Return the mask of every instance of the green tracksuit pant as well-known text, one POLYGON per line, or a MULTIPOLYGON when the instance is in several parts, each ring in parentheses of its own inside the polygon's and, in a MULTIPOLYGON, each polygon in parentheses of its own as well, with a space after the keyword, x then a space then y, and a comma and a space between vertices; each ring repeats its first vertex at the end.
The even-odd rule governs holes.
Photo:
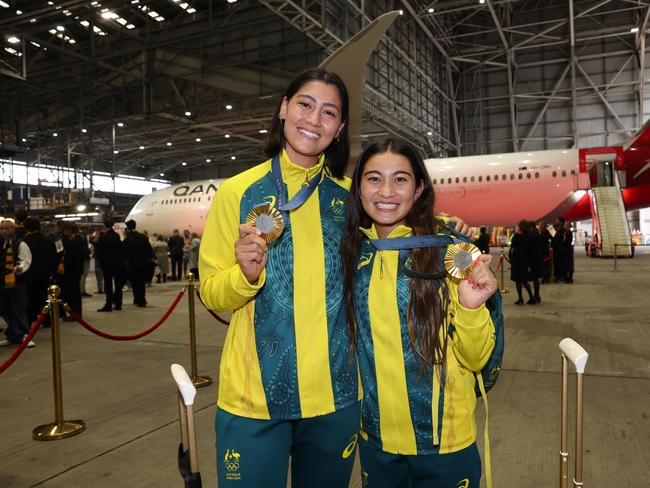
POLYGON ((359 438, 359 448, 362 470, 362 488, 480 488, 481 462, 476 443, 469 446, 457 452, 447 454, 413 455, 398 455, 385 452, 374 445, 359 438))
POLYGON ((333 413, 317 417, 294 420, 260 420, 236 416, 217 408, 215 423, 216 436, 218 487, 223 488, 286 488, 289 463, 291 458, 291 488, 347 488, 353 466, 360 422, 360 403, 333 413))

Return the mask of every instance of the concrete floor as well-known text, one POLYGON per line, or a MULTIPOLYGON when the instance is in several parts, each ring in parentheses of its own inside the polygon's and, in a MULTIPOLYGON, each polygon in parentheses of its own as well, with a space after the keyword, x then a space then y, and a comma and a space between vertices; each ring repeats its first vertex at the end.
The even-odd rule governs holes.
MULTIPOLYGON (((576 339, 590 354, 585 381, 585 437, 584 478, 586 487, 648 486, 650 471, 650 319, 646 310, 650 254, 639 253, 633 260, 618 260, 619 273, 613 273, 613 261, 576 257, 575 285, 555 284, 542 286, 542 305, 514 306, 513 283, 505 282, 511 293, 505 296, 506 353, 503 371, 496 387, 489 395, 492 466, 494 487, 537 486, 558 486, 560 358, 557 343, 566 336, 576 339)), ((187 302, 183 300, 166 324, 151 335, 134 342, 115 342, 96 337, 74 323, 63 323, 62 335, 64 418, 86 420, 87 430, 78 436, 54 442, 36 442, 30 437, 33 427, 54 421, 49 329, 38 331, 36 348, 28 349, 0 378, 0 488, 67 488, 76 487, 111 488, 182 487, 176 464, 176 450, 179 437, 175 391, 169 371, 170 363, 190 364, 187 302)), ((180 287, 169 282, 146 290, 151 306, 143 310, 127 304, 122 312, 103 314, 94 312, 104 301, 98 296, 84 300, 86 321, 113 334, 130 334, 146 329, 162 315, 180 287)), ((213 421, 217 388, 215 384, 199 390, 195 407, 201 470, 205 488, 216 486, 213 421)), ((199 373, 218 377, 218 364, 226 329, 197 305, 199 373)), ((357 465, 350 487, 361 486, 357 465)), ((12 351, 0 348, 0 363, 8 358, 12 351)), ((125 303, 131 303, 131 293, 125 293, 125 303)), ((482 405, 477 415, 482 418, 482 405)))

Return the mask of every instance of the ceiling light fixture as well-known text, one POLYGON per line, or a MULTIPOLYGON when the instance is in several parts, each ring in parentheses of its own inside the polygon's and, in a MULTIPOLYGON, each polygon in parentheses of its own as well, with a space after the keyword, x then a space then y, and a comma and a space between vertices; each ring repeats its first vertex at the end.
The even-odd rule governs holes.
POLYGON ((66 29, 63 26, 59 25, 57 27, 56 25, 56 30, 60 32, 62 32, 66 29))
POLYGON ((82 133, 87 133, 87 129, 83 128, 81 130, 82 133))
POLYGON ((224 107, 228 110, 230 110, 234 107, 233 106, 229 104, 224 107))
POLYGON ((118 122, 117 125, 119 127, 124 127, 124 123, 122 122, 118 122))
POLYGON ((197 142, 201 142, 201 138, 199 137, 198 137, 194 140, 197 142))
POLYGON ((265 134, 269 131, 266 129, 260 129, 258 132, 261 134, 265 134))
POLYGON ((52 135, 54 136, 52 137, 58 137, 58 133, 56 132, 55 131, 52 135))
POLYGON ((187 166, 187 163, 186 162, 182 162, 182 166, 187 166))
POLYGON ((212 160, 208 158, 204 161, 207 163, 210 163, 211 161, 212 160))
POLYGON ((20 40, 18 37, 14 36, 11 36, 7 38, 7 41, 12 44, 16 44, 20 42, 20 40))
POLYGON ((230 134, 226 134, 223 136, 227 139, 231 137, 230 134))
POLYGON ((140 151, 141 150, 144 150, 145 148, 145 146, 141 146, 143 145, 139 146, 140 151))
POLYGON ((232 160, 236 160, 236 156, 233 155, 233 157, 232 155, 230 159, 232 160))
POLYGON ((168 146, 172 146, 172 142, 167 142, 166 145, 168 146))
POLYGON ((186 117, 190 117, 192 115, 190 111, 186 111, 185 114, 186 117))

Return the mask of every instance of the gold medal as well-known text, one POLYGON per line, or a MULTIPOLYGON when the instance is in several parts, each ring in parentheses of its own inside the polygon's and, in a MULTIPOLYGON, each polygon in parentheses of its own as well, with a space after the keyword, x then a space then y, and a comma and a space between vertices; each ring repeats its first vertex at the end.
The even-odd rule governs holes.
POLYGON ((470 243, 463 242, 455 244, 449 245, 447 249, 444 261, 446 270, 452 277, 465 280, 469 278, 473 268, 473 264, 481 254, 480 250, 477 247, 470 243))
POLYGON ((268 203, 255 206, 248 214, 246 218, 246 222, 258 229, 262 232, 261 237, 268 243, 270 243, 279 237, 283 231, 285 226, 282 216, 279 211, 268 203))

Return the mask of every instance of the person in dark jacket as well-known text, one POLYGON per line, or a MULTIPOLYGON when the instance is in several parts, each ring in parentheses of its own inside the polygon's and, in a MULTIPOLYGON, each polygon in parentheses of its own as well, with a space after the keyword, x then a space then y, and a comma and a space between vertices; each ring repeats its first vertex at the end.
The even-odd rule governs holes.
POLYGON ((562 230, 561 252, 562 252, 565 274, 566 283, 573 283, 574 265, 574 257, 573 234, 570 222, 564 222, 562 230))
POLYGON ((562 243, 563 239, 565 218, 559 216, 555 221, 553 226, 555 232, 552 238, 551 245, 553 253, 553 261, 555 281, 566 281, 566 268, 564 255, 562 247, 562 243))
POLYGON ((489 242, 490 238, 489 234, 487 232, 487 227, 480 227, 480 233, 478 237, 474 242, 474 245, 484 254, 489 254, 490 252, 489 242))
POLYGON ((95 253, 96 263, 102 270, 104 282, 103 286, 106 298, 104 306, 97 310, 100 312, 108 312, 122 309, 122 289, 124 281, 124 253, 122 241, 119 236, 113 229, 114 222, 111 218, 104 220, 104 228, 95 245, 95 253))
POLYGON ((523 305, 522 287, 526 289, 529 297, 528 304, 535 304, 537 303, 534 297, 530 286, 528 282, 530 279, 530 244, 529 221, 523 220, 518 225, 519 229, 512 237, 510 245, 511 280, 515 281, 518 299, 515 303, 517 305, 523 305))
POLYGON ((169 239, 168 242, 170 253, 172 268, 172 280, 178 280, 182 279, 183 248, 185 243, 183 237, 179 235, 178 229, 174 229, 173 234, 169 239))
MULTIPOLYGON (((26 279, 31 263, 32 258, 30 249, 22 240, 15 237, 15 224, 11 219, 0 220, 0 316, 4 319, 8 326, 5 332, 6 338, 0 341, 2 347, 20 344, 29 330, 29 325, 26 313, 27 295, 27 286, 26 279)), ((30 341, 27 347, 33 347, 34 343, 30 341)))
POLYGON ((543 274, 544 254, 544 244, 541 236, 534 222, 529 222, 530 236, 530 254, 529 258, 530 266, 530 277, 533 283, 533 294, 536 303, 541 303, 540 290, 540 280, 543 274))
POLYGON ((127 272, 131 283, 134 297, 134 304, 139 307, 145 307, 147 303, 145 295, 145 283, 155 264, 155 255, 152 247, 147 237, 136 230, 136 223, 133 219, 126 222, 127 232, 124 244, 124 252, 127 272))
POLYGON ((15 232, 14 234, 16 239, 22 239, 28 231, 25 227, 25 222, 28 217, 26 210, 17 210, 15 213, 15 232))
POLYGON ((22 239, 30 249, 32 256, 32 261, 27 278, 27 315, 30 323, 36 320, 46 303, 48 295, 48 289, 58 264, 56 249, 55 244, 41 232, 41 225, 39 220, 33 216, 26 219, 24 226, 27 232, 22 239))
MULTIPOLYGON (((78 225, 73 222, 65 222, 63 225, 63 232, 65 237, 64 244, 63 270, 62 289, 61 294, 63 301, 69 305, 79 316, 82 316, 82 303, 80 283, 84 265, 84 257, 87 251, 87 248, 79 233, 78 225)), ((72 317, 65 317, 63 321, 72 321, 72 317)))
POLYGON ((539 227, 539 232, 541 241, 543 262, 542 269, 542 283, 549 283, 551 275, 551 246, 552 236, 549 230, 546 222, 540 222, 539 227))

